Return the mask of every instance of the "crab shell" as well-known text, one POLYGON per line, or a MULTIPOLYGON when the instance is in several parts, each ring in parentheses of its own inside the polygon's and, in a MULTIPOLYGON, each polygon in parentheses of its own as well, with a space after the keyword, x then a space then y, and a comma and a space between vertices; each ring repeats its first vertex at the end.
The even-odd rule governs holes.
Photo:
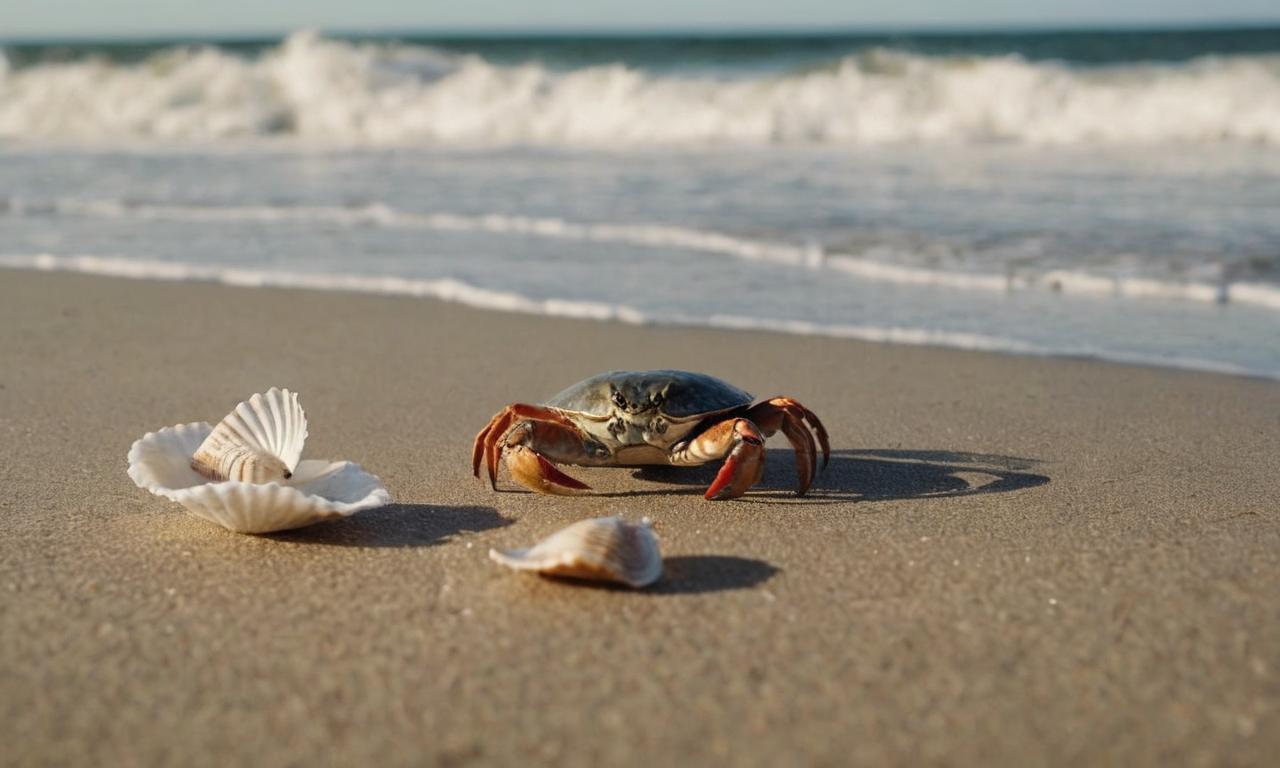
MULTIPOLYGON (((651 371, 612 371, 596 375, 572 385, 551 398, 546 404, 565 411, 600 417, 613 413, 616 407, 612 398, 615 393, 621 393, 630 404, 651 403, 656 395, 661 397, 658 407, 660 415, 675 419, 702 417, 753 403, 752 395, 722 380, 705 374, 676 370, 655 370, 651 371)), ((628 411, 639 412, 639 407, 631 406, 628 411)))
POLYGON ((665 457, 643 451, 628 451, 629 447, 665 450, 684 439, 698 424, 715 415, 753 404, 752 395, 720 379, 704 374, 678 370, 663 369, 650 371, 611 371, 591 377, 569 387, 545 403, 565 413, 593 437, 608 447, 620 461, 634 461, 638 463, 666 463, 665 457), (626 405, 620 405, 614 400, 618 394, 626 405))

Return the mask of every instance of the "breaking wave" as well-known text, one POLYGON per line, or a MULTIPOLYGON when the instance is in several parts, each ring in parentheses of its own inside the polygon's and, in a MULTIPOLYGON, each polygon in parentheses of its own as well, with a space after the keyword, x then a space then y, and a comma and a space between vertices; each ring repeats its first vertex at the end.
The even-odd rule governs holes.
POLYGON ((587 66, 561 71, 533 62, 502 67, 477 56, 406 44, 344 42, 301 31, 256 56, 246 57, 212 46, 170 48, 135 64, 97 58, 16 66, 0 58, 0 138, 97 141, 141 138, 204 141, 241 137, 284 136, 344 144, 520 144, 622 146, 722 143, 757 144, 836 144, 1012 142, 1047 145, 1253 142, 1280 145, 1280 54, 1208 56, 1177 63, 1137 63, 1085 68, 1008 56, 927 56, 881 48, 847 56, 816 69, 738 77, 656 74, 621 65, 587 66))

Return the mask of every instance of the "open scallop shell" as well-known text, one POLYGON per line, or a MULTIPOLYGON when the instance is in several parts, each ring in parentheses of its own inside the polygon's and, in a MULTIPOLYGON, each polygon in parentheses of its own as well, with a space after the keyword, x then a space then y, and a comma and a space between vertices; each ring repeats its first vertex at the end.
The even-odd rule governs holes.
POLYGON ((387 504, 392 500, 379 479, 354 463, 299 459, 306 434, 305 417, 289 426, 288 416, 263 403, 297 404, 296 394, 274 389, 237 406, 234 415, 247 407, 263 416, 258 425, 294 437, 278 442, 262 439, 291 471, 290 479, 258 483, 235 481, 212 481, 192 468, 192 459, 216 428, 206 423, 181 424, 146 434, 132 445, 128 455, 129 475, 139 487, 183 505, 190 513, 236 532, 257 534, 291 529, 387 504))
POLYGON ((580 521, 553 534, 529 548, 501 551, 490 549, 490 559, 513 569, 534 571, 546 575, 615 582, 638 588, 652 584, 662 576, 662 561, 657 539, 646 521, 639 524, 626 523, 617 517, 605 517, 580 521))

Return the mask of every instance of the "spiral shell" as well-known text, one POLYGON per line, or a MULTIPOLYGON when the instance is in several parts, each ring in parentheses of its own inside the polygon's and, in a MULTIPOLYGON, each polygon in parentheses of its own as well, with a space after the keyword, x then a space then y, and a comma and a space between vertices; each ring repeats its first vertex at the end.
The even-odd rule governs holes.
POLYGON ((241 403, 217 425, 196 451, 191 461, 191 468, 212 481, 232 480, 259 484, 289 479, 298 462, 307 433, 307 422, 296 394, 289 391, 274 388, 263 394, 256 394, 247 401, 241 403))
POLYGON ((191 465, 193 469, 209 479, 215 481, 233 480, 259 484, 291 478, 293 473, 277 458, 269 454, 259 453, 241 446, 210 448, 203 444, 193 458, 191 465))
POLYGON ((562 529, 529 548, 503 551, 489 550, 490 559, 515 570, 530 570, 544 575, 623 583, 636 589, 657 582, 662 572, 662 561, 657 539, 647 521, 637 524, 626 523, 617 517, 603 517, 581 521, 562 529))

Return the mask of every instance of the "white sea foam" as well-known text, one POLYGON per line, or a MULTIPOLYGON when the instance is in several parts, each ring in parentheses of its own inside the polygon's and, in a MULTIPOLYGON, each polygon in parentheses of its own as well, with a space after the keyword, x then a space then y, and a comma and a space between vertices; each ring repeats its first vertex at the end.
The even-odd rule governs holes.
POLYGON ((558 299, 535 299, 512 292, 487 289, 451 279, 419 279, 343 274, 313 274, 210 266, 96 255, 0 254, 0 268, 71 272, 133 279, 212 282, 241 287, 270 287, 424 297, 495 311, 618 322, 635 325, 679 325, 843 338, 901 345, 928 346, 1040 356, 1070 356, 1274 379, 1280 381, 1280 371, 1257 371, 1219 361, 1146 355, 1089 348, 1039 346, 1010 338, 937 329, 888 326, 837 324, 829 325, 800 321, 728 315, 651 317, 631 306, 558 299))
POLYGON ((1207 303, 1233 303, 1280 311, 1280 285, 1244 282, 1211 282, 1063 269, 1038 269, 1027 265, 1003 274, 931 268, 895 263, 896 253, 879 254, 874 247, 864 255, 826 253, 814 243, 794 244, 738 237, 715 231, 655 224, 573 222, 558 218, 491 214, 471 215, 401 211, 383 203, 360 206, 213 206, 162 204, 67 198, 43 201, 0 197, 0 214, 21 215, 53 214, 105 218, 179 221, 280 222, 322 222, 327 225, 362 226, 516 235, 585 242, 609 243, 722 255, 752 261, 813 270, 828 269, 857 280, 980 292, 1044 291, 1073 296, 1099 296, 1207 303))
POLYGON ((684 143, 804 143, 967 142, 1006 141, 1046 144, 1244 141, 1280 144, 1280 55, 1206 57, 1179 64, 1134 64, 1082 69, 1013 57, 930 57, 882 49, 849 56, 825 68, 736 79, 656 75, 617 65, 558 71, 533 63, 501 67, 478 57, 407 45, 340 42, 302 31, 256 58, 242 58, 213 47, 174 48, 135 65, 96 60, 0 67, 0 138, 98 140, 138 137, 195 140, 274 135, 343 143, 522 143, 621 146, 684 143))
POLYGON ((389 276, 292 272, 250 269, 97 255, 10 254, 0 256, 0 267, 49 271, 63 271, 135 279, 212 282, 243 287, 274 287, 427 297, 497 311, 599 320, 608 320, 636 324, 648 322, 643 313, 630 307, 609 305, 605 303, 556 299, 536 300, 511 292, 483 288, 452 279, 418 279, 389 276))

